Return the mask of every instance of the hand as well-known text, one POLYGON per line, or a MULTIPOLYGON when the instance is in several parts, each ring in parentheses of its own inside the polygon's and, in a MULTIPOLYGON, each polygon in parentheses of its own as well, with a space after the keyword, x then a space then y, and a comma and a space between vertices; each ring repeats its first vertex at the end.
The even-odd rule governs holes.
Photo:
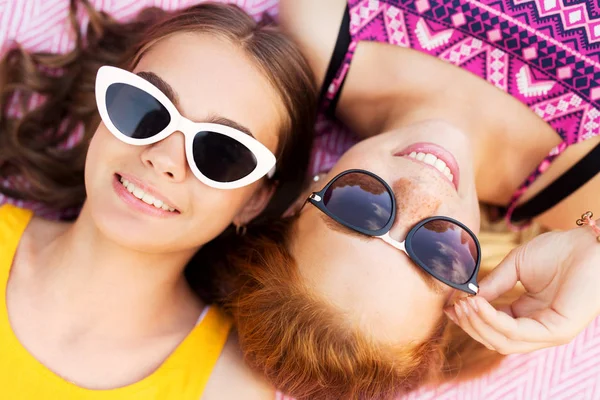
POLYGON ((546 233, 515 249, 480 283, 480 290, 477 296, 464 299, 445 309, 447 315, 474 339, 489 348, 503 354, 524 353, 569 342, 600 314, 600 246, 590 226, 563 232, 546 233), (515 287, 519 280, 523 285, 526 292, 510 305, 496 309, 488 303, 515 287))

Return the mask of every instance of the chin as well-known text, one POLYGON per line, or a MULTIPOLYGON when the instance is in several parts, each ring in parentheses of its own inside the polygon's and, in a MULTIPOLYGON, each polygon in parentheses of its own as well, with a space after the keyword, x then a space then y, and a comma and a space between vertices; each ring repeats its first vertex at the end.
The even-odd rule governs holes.
POLYGON ((151 225, 139 218, 135 218, 134 214, 126 212, 120 207, 116 207, 104 199, 98 201, 88 200, 85 206, 85 210, 89 215, 100 235, 107 240, 121 246, 145 252, 156 252, 158 248, 164 245, 164 241, 157 241, 156 238, 162 237, 158 232, 161 230, 159 224, 151 225))
POLYGON ((156 243, 153 239, 158 236, 148 229, 137 228, 117 218, 108 217, 102 219, 96 223, 97 228, 106 239, 123 247, 138 251, 147 252, 156 252, 161 243, 156 243))

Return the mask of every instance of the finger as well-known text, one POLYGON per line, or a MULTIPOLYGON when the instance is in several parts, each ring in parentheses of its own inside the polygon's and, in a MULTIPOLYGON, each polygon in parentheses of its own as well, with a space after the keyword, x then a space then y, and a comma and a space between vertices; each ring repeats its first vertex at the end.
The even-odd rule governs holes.
POLYGON ((475 299, 469 299, 469 306, 472 311, 467 315, 470 325, 473 330, 484 342, 488 344, 490 349, 494 350, 502 354, 510 354, 531 352, 540 348, 547 347, 547 343, 538 343, 522 341, 516 341, 509 338, 498 331, 487 323, 480 317, 477 305, 475 299))
POLYGON ((509 304, 505 304, 507 305, 494 305, 494 307, 497 311, 502 312, 514 318, 515 316, 513 313, 512 306, 509 304))
POLYGON ((529 293, 524 293, 511 304, 511 309, 514 314, 513 317, 527 317, 531 318, 533 314, 541 310, 548 308, 548 302, 544 299, 540 299, 529 293))
POLYGON ((519 278, 518 269, 518 260, 521 255, 523 246, 511 251, 498 266, 479 283, 479 290, 478 295, 489 301, 491 301, 497 298, 504 293, 512 289, 517 283, 519 278))
POLYGON ((469 318, 470 318, 469 314, 473 314, 474 310, 470 309, 469 305, 468 305, 466 300, 460 300, 455 303, 454 307, 457 319, 457 324, 472 338, 483 345, 490 350, 495 350, 483 337, 481 337, 478 333, 471 325, 469 318))
POLYGON ((557 335, 555 332, 551 332, 545 325, 534 319, 526 317, 514 318, 503 312, 498 311, 483 298, 476 298, 475 301, 479 310, 478 315, 484 322, 501 334, 512 340, 536 343, 553 343, 552 337, 557 335))

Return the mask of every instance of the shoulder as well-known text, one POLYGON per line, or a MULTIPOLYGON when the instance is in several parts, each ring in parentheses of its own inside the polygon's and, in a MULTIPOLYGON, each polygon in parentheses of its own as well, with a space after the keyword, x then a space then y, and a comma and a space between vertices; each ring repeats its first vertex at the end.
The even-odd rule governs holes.
POLYGON ((336 42, 346 5, 346 0, 301 0, 280 0, 280 6, 279 17, 282 28, 293 37, 298 44, 310 63, 319 85, 322 83, 336 42))
POLYGON ((275 389, 258 373, 252 370, 245 364, 242 352, 239 346, 236 332, 232 332, 214 369, 203 396, 202 400, 275 400, 275 389))
POLYGON ((23 240, 26 241, 32 245, 36 251, 40 251, 55 239, 63 234, 72 223, 48 220, 40 217, 32 216, 30 221, 23 235, 23 240))

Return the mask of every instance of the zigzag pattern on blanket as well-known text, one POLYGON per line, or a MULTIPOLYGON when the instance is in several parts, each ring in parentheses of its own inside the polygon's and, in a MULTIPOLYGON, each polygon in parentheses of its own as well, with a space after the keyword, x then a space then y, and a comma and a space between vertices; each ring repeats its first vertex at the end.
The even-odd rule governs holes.
MULTIPOLYGON (((508 357, 496 370, 478 379, 458 384, 447 384, 432 390, 421 390, 401 398, 405 400, 446 400, 475 399, 498 400, 512 399, 517 400, 600 400, 600 319, 598 319, 570 344, 537 352, 532 354, 508 357)), ((16 43, 32 51, 66 52, 73 47, 73 37, 66 19, 69 0, 0 0, 0 56, 16 43)), ((95 7, 104 10, 119 19, 126 20, 145 7, 156 6, 167 9, 177 9, 201 2, 196 0, 90 0, 95 7)), ((318 138, 313 158, 315 173, 325 165, 331 167, 337 160, 329 154, 339 154, 351 145, 352 141, 332 121, 320 120, 318 127, 319 132, 335 130, 337 134, 318 138)), ((238 0, 234 2, 247 10, 252 16, 259 17, 264 11, 277 15, 277 0, 238 0)), ((292 400, 292 398, 277 393, 276 400, 292 400)), ((570 4, 584 4, 585 1, 564 1, 570 4)), ((35 204, 18 204, 30 208, 37 209, 35 204)), ((403 40, 402 34, 396 33, 395 37, 399 42, 403 40)), ((0 195, 0 204, 8 201, 0 195)), ((394 25, 397 32, 401 25, 394 25)), ((546 0, 545 4, 554 3, 546 0)))
POLYGON ((497 400, 596 400, 600 399, 600 318, 598 318, 570 344, 538 351, 530 354, 509 356, 496 370, 478 379, 454 385, 446 384, 434 390, 422 390, 400 398, 404 400, 461 400, 474 399, 497 400))

